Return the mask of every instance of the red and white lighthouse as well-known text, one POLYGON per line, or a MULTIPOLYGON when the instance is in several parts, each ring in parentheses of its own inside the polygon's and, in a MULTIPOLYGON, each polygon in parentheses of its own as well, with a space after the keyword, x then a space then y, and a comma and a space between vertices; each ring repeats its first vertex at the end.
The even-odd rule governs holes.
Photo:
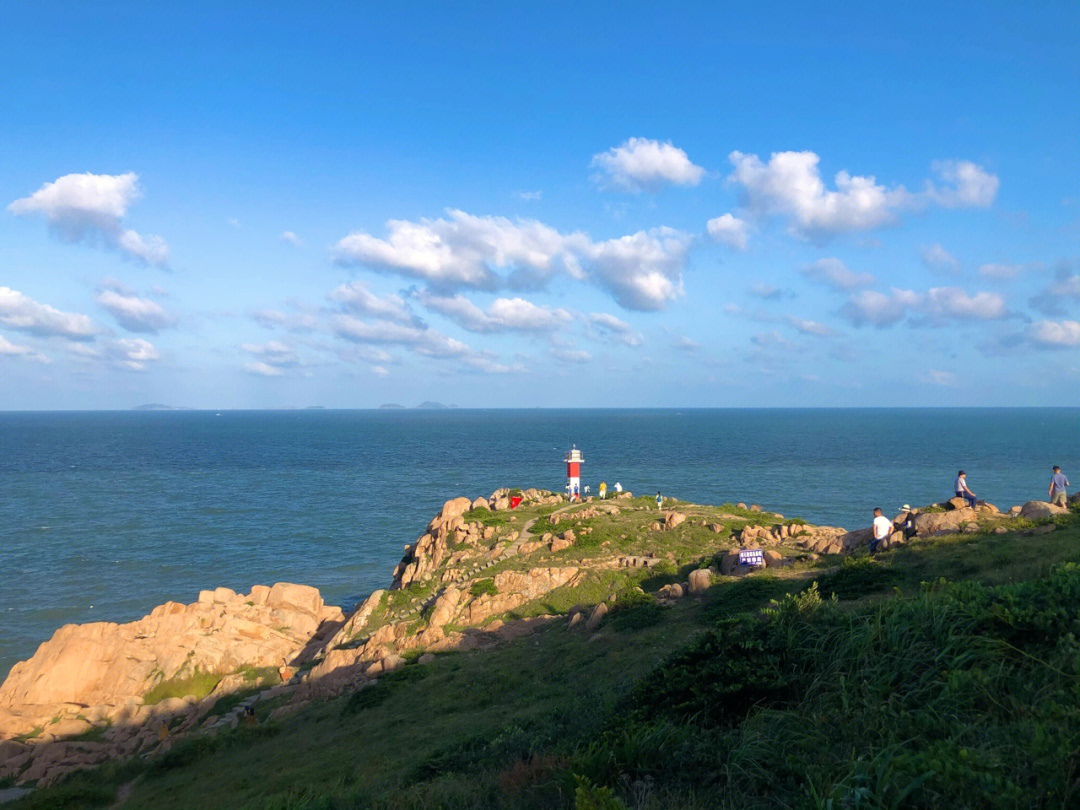
POLYGON ((572 501, 581 499, 580 466, 584 461, 582 453, 575 445, 567 454, 565 460, 567 467, 567 490, 570 500, 572 501))

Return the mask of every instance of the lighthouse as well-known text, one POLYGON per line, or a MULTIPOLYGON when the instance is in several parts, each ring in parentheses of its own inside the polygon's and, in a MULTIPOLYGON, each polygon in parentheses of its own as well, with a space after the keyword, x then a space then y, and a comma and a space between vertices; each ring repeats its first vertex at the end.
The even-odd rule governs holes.
POLYGON ((581 495, 580 472, 580 466, 584 461, 582 453, 575 445, 566 455, 565 460, 567 467, 567 491, 571 501, 580 500, 581 495))

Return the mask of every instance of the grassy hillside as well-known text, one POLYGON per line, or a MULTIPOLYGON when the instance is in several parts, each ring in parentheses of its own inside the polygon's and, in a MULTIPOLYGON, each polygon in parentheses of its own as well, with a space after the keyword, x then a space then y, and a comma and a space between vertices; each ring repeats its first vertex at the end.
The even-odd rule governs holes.
MULTIPOLYGON (((1059 517, 1053 532, 984 532, 921 540, 870 560, 863 551, 720 581, 704 595, 661 606, 649 593, 665 581, 656 571, 612 571, 612 580, 588 584, 594 596, 611 587, 623 594, 596 633, 560 620, 493 649, 443 654, 427 665, 411 664, 351 696, 320 702, 275 722, 264 719, 274 705, 260 704, 260 722, 211 737, 178 742, 166 755, 78 774, 9 806, 16 808, 367 808, 741 808, 1080 807, 1080 517, 1059 517)), ((521 616, 561 610, 585 598, 580 592, 519 609, 521 616)))

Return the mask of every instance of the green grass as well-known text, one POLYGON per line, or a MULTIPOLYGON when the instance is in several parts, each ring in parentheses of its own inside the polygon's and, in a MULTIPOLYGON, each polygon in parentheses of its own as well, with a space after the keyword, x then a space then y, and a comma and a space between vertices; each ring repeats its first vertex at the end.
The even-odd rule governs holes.
POLYGON ((162 680, 144 695, 144 705, 152 705, 168 698, 181 698, 192 695, 200 699, 210 694, 222 678, 223 674, 207 673, 199 672, 187 677, 162 680))
POLYGON ((473 509, 468 511, 463 515, 463 519, 466 523, 477 522, 486 527, 488 526, 497 527, 504 526, 509 524, 509 517, 511 513, 506 510, 498 511, 493 511, 489 509, 473 509))
MULTIPOLYGON (((825 561, 719 580, 708 592, 660 608, 652 596, 656 588, 712 556, 722 537, 697 538, 701 520, 732 511, 688 508, 697 523, 651 537, 678 553, 662 570, 603 568, 514 611, 507 618, 564 612, 618 596, 597 634, 556 621, 530 635, 485 651, 441 654, 428 665, 410 664, 349 697, 313 703, 279 723, 264 720, 277 701, 258 704, 259 725, 179 742, 165 757, 106 765, 9 805, 18 808, 106 808, 121 784, 133 784, 125 809, 198 807, 262 810, 465 808, 739 808, 845 809, 1071 807, 1080 795, 1080 567, 1080 520, 1073 516, 1048 535, 976 534, 920 540, 870 559, 861 551, 839 564, 825 561)), ((656 515, 625 509, 607 536, 628 533, 627 547, 641 542, 632 530, 656 515)))
POLYGON ((475 581, 470 588, 469 592, 472 596, 476 597, 484 595, 497 595, 498 590, 492 578, 486 578, 475 581))

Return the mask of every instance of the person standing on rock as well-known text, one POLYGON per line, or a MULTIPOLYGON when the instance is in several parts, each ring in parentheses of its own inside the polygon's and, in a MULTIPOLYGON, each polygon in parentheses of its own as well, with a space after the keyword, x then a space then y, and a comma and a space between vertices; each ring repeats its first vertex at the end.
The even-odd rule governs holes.
POLYGON ((955 482, 954 488, 956 497, 961 498, 967 501, 969 506, 973 508, 977 505, 977 499, 974 493, 968 487, 966 481, 966 474, 964 470, 959 470, 955 482))
POLYGON ((891 521, 884 516, 881 508, 878 507, 873 510, 874 517, 872 527, 872 532, 873 538, 870 543, 870 554, 876 553, 878 545, 889 537, 893 530, 893 525, 891 521))
POLYGON ((1071 485, 1066 476, 1061 471, 1060 467, 1056 465, 1052 467, 1052 475, 1048 492, 1049 499, 1051 504, 1062 506, 1067 506, 1067 487, 1071 485))
POLYGON ((599 486, 599 496, 601 500, 606 500, 607 488, 606 481, 602 481, 599 486))
POLYGON ((658 491, 656 497, 657 508, 659 512, 662 508, 663 499, 660 491, 658 491))
POLYGON ((615 490, 616 494, 622 493, 623 489, 621 484, 618 480, 615 484, 615 490))

